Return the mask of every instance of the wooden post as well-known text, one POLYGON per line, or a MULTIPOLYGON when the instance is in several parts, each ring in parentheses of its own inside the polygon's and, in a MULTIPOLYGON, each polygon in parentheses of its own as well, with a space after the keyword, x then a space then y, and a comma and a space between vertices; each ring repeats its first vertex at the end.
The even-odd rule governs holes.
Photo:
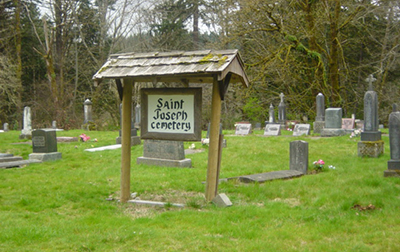
POLYGON ((212 102, 212 109, 210 131, 210 137, 208 159, 207 177, 206 184, 206 194, 205 196, 207 201, 212 201, 215 196, 217 195, 218 177, 219 150, 219 140, 221 108, 221 98, 218 83, 215 78, 213 83, 212 102))
POLYGON ((133 79, 123 79, 123 87, 122 110, 122 132, 121 141, 121 181, 120 192, 121 190, 120 201, 123 202, 127 202, 130 197, 130 180, 131 158, 131 114, 132 92, 132 88, 134 84, 133 79))

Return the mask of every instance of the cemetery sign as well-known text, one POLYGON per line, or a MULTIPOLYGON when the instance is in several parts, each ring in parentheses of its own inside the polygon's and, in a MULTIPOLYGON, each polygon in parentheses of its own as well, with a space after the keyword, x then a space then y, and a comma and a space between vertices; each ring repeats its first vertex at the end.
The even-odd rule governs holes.
POLYGON ((202 88, 146 88, 141 90, 141 138, 144 139, 170 140, 175 141, 201 141, 201 116, 202 88))

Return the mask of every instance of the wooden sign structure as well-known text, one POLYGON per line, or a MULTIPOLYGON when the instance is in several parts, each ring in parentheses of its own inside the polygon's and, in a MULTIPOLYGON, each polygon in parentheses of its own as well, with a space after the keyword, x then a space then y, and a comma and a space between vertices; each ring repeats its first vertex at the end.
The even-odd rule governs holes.
MULTIPOLYGON (((244 69, 244 64, 237 50, 203 50, 188 52, 183 51, 171 52, 131 53, 111 55, 107 61, 98 71, 93 77, 96 86, 104 79, 115 79, 119 94, 122 101, 122 105, 121 170, 121 191, 120 202, 127 202, 130 196, 130 188, 131 148, 130 144, 131 138, 131 117, 132 87, 135 82, 150 82, 154 84, 158 82, 173 82, 182 83, 184 87, 189 87, 189 83, 212 83, 212 99, 210 135, 205 196, 207 201, 212 201, 217 195, 217 191, 219 175, 219 168, 221 157, 221 148, 222 143, 219 130, 221 111, 221 102, 224 98, 230 82, 241 82, 245 88, 249 86, 249 81, 244 69)), ((155 132, 151 130, 146 137, 152 137, 151 134, 170 134, 166 132, 159 132, 157 128, 155 132)), ((148 121, 147 123, 147 135, 149 132, 148 121)))

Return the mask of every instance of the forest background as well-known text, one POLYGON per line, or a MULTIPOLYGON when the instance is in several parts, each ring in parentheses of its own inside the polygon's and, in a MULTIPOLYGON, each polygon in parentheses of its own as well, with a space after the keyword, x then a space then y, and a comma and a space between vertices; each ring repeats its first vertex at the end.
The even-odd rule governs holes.
MULTIPOLYGON (((95 88, 91 78, 112 53, 216 49, 238 49, 244 62, 251 84, 246 90, 240 85, 230 85, 222 110, 222 121, 224 128, 229 129, 238 121, 265 122, 270 104, 278 106, 280 92, 285 94, 289 120, 300 120, 305 114, 311 122, 315 117, 315 96, 321 92, 326 96, 326 107, 343 107, 344 118, 355 114, 357 118, 363 119, 363 97, 369 85, 365 79, 371 74, 375 76, 374 89, 378 93, 380 122, 386 124, 393 105, 399 98, 400 67, 400 1, 332 0, 297 0, 280 1, 258 0, 111 0, 0 0, 0 124, 9 123, 10 129, 21 129, 23 106, 32 107, 33 126, 37 128, 49 126, 54 119, 64 129, 79 128, 83 120, 83 101, 89 97, 93 103, 94 117, 99 129, 115 129, 119 127, 119 99, 115 83, 105 81, 95 88)), ((210 120, 210 85, 205 85, 203 107, 203 126, 210 120)), ((140 103, 139 93, 140 87, 152 87, 153 83, 137 83, 134 89, 134 103, 140 103)), ((179 86, 179 83, 157 83, 156 86, 179 86)))

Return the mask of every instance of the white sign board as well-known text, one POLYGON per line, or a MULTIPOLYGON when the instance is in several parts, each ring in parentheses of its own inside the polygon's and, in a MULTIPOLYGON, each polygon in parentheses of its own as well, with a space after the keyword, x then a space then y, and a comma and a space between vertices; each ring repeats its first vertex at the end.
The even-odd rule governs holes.
POLYGON ((180 141, 201 141, 201 130, 200 126, 201 116, 201 88, 155 88, 153 89, 142 89, 141 92, 141 117, 142 126, 141 124, 141 139, 147 139, 171 140, 180 141))
POLYGON ((194 133, 194 95, 161 95, 148 95, 148 132, 171 133, 194 133))

